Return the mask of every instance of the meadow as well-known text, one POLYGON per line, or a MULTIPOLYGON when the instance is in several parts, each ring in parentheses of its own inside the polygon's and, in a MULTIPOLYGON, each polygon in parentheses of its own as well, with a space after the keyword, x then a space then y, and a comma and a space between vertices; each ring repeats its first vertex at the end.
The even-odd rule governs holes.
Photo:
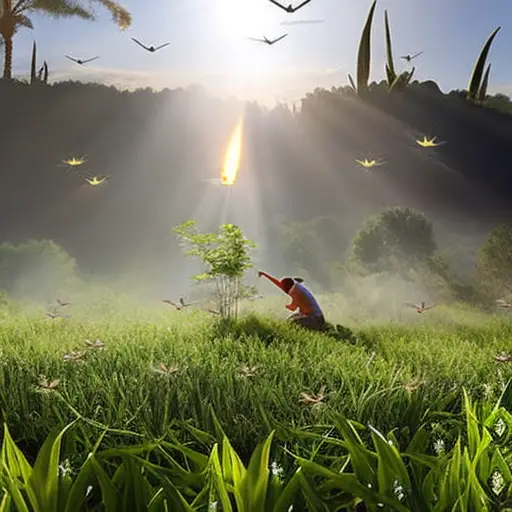
MULTIPOLYGON (((331 321, 341 321, 353 331, 346 339, 306 331, 284 324, 278 313, 284 299, 278 296, 245 303, 240 320, 227 322, 198 309, 175 311, 155 302, 141 304, 127 298, 106 297, 77 301, 67 308, 70 318, 47 318, 43 308, 4 300, 0 313, 0 407, 11 436, 30 462, 34 460, 49 433, 79 419, 66 449, 67 462, 81 467, 88 444, 99 437, 102 449, 116 449, 155 439, 180 441, 208 455, 220 427, 244 464, 273 431, 274 446, 273 460, 289 474, 294 471, 293 458, 285 451, 293 446, 296 452, 312 450, 311 441, 297 432, 332 431, 339 418, 346 418, 363 427, 362 440, 370 441, 369 425, 383 433, 396 432, 399 448, 405 450, 419 430, 429 428, 427 450, 434 454, 434 441, 453 448, 459 435, 465 438, 463 389, 470 399, 492 409, 512 378, 512 365, 494 360, 499 353, 512 353, 512 325, 507 314, 485 314, 461 305, 441 306, 422 315, 399 308, 387 321, 377 315, 364 315, 362 310, 343 311, 349 300, 338 295, 319 296, 331 321), (101 340, 95 348, 85 342, 101 340)), ((354 510, 350 508, 314 508, 308 500, 294 503, 298 510, 354 510), (298 503, 310 503, 304 509, 298 503)), ((278 510, 272 506, 260 510, 278 510)))

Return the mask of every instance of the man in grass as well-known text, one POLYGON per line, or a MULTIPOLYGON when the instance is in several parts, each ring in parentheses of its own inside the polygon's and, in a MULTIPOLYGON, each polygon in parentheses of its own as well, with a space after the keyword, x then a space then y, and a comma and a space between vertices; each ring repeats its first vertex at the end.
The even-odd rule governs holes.
POLYGON ((327 326, 323 313, 317 301, 312 293, 302 284, 303 280, 300 278, 282 277, 280 280, 262 271, 258 271, 258 277, 264 276, 292 298, 292 302, 284 307, 293 312, 287 319, 293 323, 314 330, 325 330, 327 326))

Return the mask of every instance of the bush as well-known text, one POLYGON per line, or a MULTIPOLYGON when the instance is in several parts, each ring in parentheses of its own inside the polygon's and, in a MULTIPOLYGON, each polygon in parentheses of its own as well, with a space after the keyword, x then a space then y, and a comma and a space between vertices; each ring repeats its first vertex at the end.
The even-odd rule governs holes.
POLYGON ((480 249, 477 265, 480 276, 486 287, 492 293, 498 295, 512 291, 512 228, 505 225, 500 225, 493 229, 480 249))
POLYGON ((365 222, 362 228, 356 235, 352 243, 352 257, 356 263, 373 272, 395 270, 400 271, 415 267, 427 261, 436 251, 437 246, 433 232, 432 223, 421 213, 409 208, 393 207, 385 210, 378 215, 370 218, 365 222))
POLYGON ((29 240, 28 242, 15 246, 9 243, 0 244, 0 289, 13 296, 20 298, 47 299, 54 298, 58 291, 71 284, 76 278, 76 262, 65 250, 50 240, 29 240))

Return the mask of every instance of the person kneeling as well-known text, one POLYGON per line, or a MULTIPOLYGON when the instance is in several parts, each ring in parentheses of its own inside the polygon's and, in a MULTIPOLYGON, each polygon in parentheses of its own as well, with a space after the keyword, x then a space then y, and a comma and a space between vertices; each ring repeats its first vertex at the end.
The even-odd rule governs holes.
POLYGON ((316 299, 309 289, 301 283, 304 281, 300 278, 284 277, 280 279, 274 277, 263 271, 258 271, 258 277, 264 276, 284 292, 291 297, 292 302, 284 307, 293 312, 287 319, 293 323, 313 330, 325 330, 327 326, 323 313, 316 299))

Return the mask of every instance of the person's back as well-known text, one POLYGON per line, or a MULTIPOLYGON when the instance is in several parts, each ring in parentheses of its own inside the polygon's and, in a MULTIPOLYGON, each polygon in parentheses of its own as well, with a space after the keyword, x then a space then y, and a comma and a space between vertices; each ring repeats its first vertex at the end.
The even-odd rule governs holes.
POLYGON ((316 299, 310 290, 306 286, 296 281, 289 292, 289 294, 297 305, 300 313, 306 316, 319 316, 323 317, 323 313, 316 299))

